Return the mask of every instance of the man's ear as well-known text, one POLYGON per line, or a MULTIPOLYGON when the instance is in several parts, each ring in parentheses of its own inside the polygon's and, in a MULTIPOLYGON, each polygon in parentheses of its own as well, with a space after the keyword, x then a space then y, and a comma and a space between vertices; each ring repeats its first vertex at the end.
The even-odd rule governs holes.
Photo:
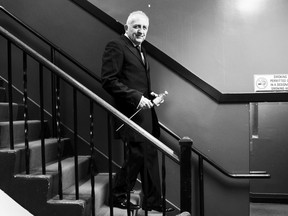
POLYGON ((125 23, 124 27, 125 33, 128 29, 128 25, 126 24, 125 23))

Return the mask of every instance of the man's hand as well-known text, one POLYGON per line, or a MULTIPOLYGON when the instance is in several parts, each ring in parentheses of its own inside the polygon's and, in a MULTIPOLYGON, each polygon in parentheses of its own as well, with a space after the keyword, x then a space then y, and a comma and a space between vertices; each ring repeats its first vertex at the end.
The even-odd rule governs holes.
POLYGON ((139 103, 138 108, 144 109, 148 109, 153 107, 153 103, 147 98, 143 96, 142 97, 139 103))

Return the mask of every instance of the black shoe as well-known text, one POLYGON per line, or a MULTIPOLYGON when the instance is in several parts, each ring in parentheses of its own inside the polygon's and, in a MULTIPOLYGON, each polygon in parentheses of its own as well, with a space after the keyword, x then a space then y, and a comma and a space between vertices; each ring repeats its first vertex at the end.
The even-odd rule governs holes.
MULTIPOLYGON (((126 199, 119 201, 114 201, 113 206, 117 208, 126 209, 128 209, 128 203, 126 199)), ((140 209, 140 206, 136 204, 134 204, 130 202, 130 210, 136 210, 140 209)))
MULTIPOLYGON (((162 206, 156 206, 152 207, 142 207, 143 210, 151 211, 155 210, 153 211, 162 212, 163 212, 163 210, 162 206)), ((165 211, 166 212, 171 212, 175 210, 173 207, 168 207, 170 208, 166 208, 165 211)))

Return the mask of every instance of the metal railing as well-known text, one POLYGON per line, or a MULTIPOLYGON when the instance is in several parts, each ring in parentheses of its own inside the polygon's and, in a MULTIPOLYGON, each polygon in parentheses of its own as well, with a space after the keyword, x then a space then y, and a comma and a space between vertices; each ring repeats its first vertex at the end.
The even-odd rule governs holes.
MULTIPOLYGON (((230 178, 239 179, 263 179, 270 178, 270 174, 269 174, 265 171, 251 171, 248 173, 231 173, 226 170, 220 166, 214 161, 210 159, 210 158, 200 151, 192 146, 191 145, 192 150, 198 157, 198 163, 199 161, 198 170, 199 191, 199 208, 200 216, 204 216, 204 161, 211 165, 213 167, 220 172, 226 176, 230 178)), ((160 121, 159 123, 164 131, 165 131, 169 134, 174 138, 180 142, 182 140, 179 135, 172 131, 163 124, 160 121)))

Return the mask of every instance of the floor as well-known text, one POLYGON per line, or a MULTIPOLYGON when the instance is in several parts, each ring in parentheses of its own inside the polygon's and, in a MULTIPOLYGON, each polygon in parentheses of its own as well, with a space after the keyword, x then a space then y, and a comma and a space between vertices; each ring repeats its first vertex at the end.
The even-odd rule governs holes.
POLYGON ((288 216, 288 205, 286 204, 278 204, 260 203, 251 203, 250 206, 250 216, 288 216))

